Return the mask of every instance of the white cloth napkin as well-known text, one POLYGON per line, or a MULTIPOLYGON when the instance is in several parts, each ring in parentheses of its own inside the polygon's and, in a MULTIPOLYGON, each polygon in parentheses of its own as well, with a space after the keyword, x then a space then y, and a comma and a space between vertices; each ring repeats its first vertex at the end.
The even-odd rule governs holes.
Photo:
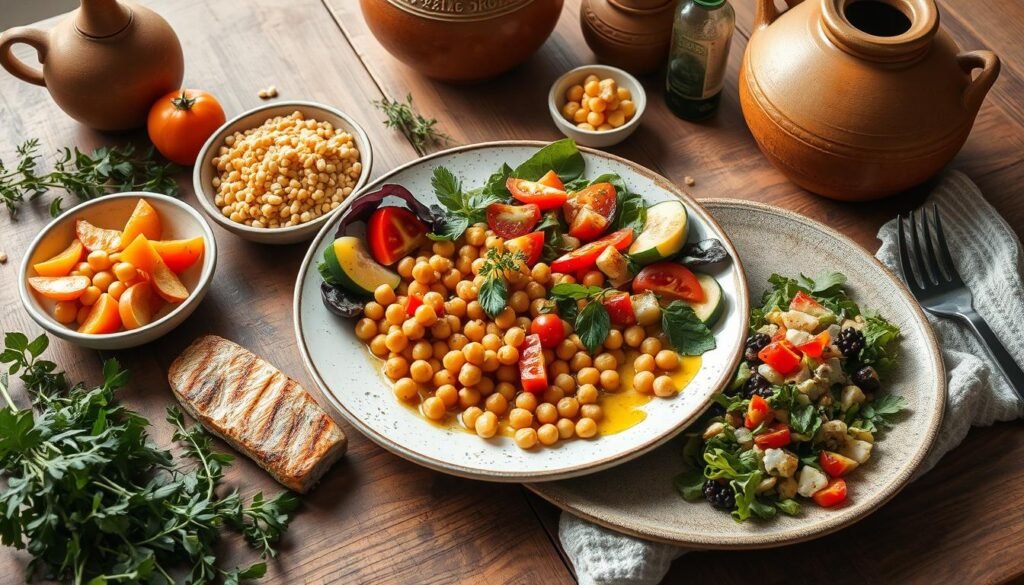
MULTIPOLYGON (((974 295, 976 309, 986 320, 1019 365, 1024 366, 1024 340, 1016 331, 1024 321, 1024 254, 1019 240, 1006 222, 983 197, 976 185, 960 171, 946 173, 922 208, 930 211, 932 203, 939 205, 945 232, 960 274, 974 295)), ((962 442, 971 426, 983 426, 1024 416, 1024 404, 988 357, 980 341, 958 322, 928 315, 943 352, 948 378, 947 408, 937 443, 917 474, 919 476, 929 470, 950 450, 962 442)), ((574 566, 581 585, 654 585, 662 580, 672 561, 685 550, 620 534, 563 513, 559 525, 559 534, 563 547, 574 566)), ((877 237, 883 242, 876 256, 896 273, 900 274, 896 226, 894 219, 883 226, 877 237)))

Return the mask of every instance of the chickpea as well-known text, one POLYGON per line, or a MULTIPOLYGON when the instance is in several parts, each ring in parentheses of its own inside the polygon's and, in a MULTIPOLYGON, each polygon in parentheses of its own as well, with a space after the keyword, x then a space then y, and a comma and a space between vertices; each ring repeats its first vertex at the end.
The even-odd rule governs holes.
POLYGON ((437 315, 433 306, 424 303, 415 309, 414 318, 416 323, 423 327, 432 327, 437 321, 437 315))
POLYGON ((457 350, 452 350, 445 354, 445 355, 442 359, 443 366, 450 372, 455 373, 459 372, 466 361, 464 352, 465 348, 461 351, 457 350))
POLYGON ((467 337, 460 333, 453 333, 448 340, 449 347, 454 350, 459 350, 460 352, 469 341, 467 337))
POLYGON ((616 360, 610 353, 602 353, 594 358, 594 366, 600 371, 615 370, 619 366, 616 360))
POLYGON ((385 363, 385 374, 394 381, 407 375, 409 371, 409 366, 407 360, 402 357, 390 357, 385 363))
POLYGON ((658 377, 654 380, 653 387, 653 391, 656 396, 663 397, 670 397, 676 394, 677 390, 674 382, 670 376, 663 375, 658 377))
POLYGON ((554 424, 544 424, 537 429, 537 435, 540 443, 547 446, 554 445, 559 439, 559 432, 557 428, 554 424))
POLYGON ((623 344, 623 337, 622 332, 616 329, 611 329, 608 334, 604 342, 604 347, 610 350, 620 349, 623 344))
POLYGON ((469 340, 478 342, 482 340, 485 334, 486 329, 482 320, 478 319, 474 319, 466 323, 463 331, 465 335, 469 340))
POLYGON ((441 282, 447 289, 454 289, 462 279, 462 273, 456 269, 452 269, 442 276, 441 282))
POLYGON ((432 255, 428 262, 429 266, 437 273, 443 273, 448 271, 452 265, 452 261, 439 255, 432 255))
POLYGON ((456 375, 445 369, 438 369, 440 370, 435 370, 431 381, 434 387, 437 388, 447 385, 454 385, 457 381, 456 375))
POLYGON ((428 262, 419 262, 413 268, 412 275, 416 282, 428 285, 435 281, 435 272, 428 262))
POLYGON ((515 311, 510 307, 505 307, 494 319, 494 324, 501 329, 508 329, 514 325, 516 316, 515 311))
POLYGON ((570 359, 576 354, 578 348, 576 346, 570 339, 563 339, 559 344, 555 350, 556 354, 560 359, 568 361, 570 359))
POLYGON ((648 337, 641 342, 640 350, 645 354, 656 356, 661 351, 662 347, 661 341, 655 337, 648 337))
POLYGON ((514 401, 516 394, 516 389, 514 385, 508 382, 503 381, 496 383, 494 391, 505 397, 506 401, 510 402, 514 401))
POLYGON ((576 380, 569 373, 560 373, 555 378, 555 385, 560 388, 566 393, 574 391, 577 386, 576 380))
POLYGON ((520 375, 518 365, 500 365, 495 374, 496 379, 500 382, 512 383, 520 380, 520 375))
POLYGON ((605 370, 600 373, 600 382, 602 387, 607 390, 612 391, 618 390, 620 386, 620 376, 616 370, 605 370))
POLYGON ((450 259, 455 253, 455 243, 448 240, 443 240, 441 241, 436 241, 432 243, 432 251, 436 254, 450 259))
POLYGON ((455 290, 458 297, 464 301, 468 302, 476 299, 478 294, 478 288, 470 281, 463 280, 458 283, 455 290))
MULTIPOLYGON (((411 257, 403 257, 398 263, 396 268, 398 273, 402 278, 407 279, 412 278, 413 269, 416 263, 415 259, 411 257)), ((377 300, 383 304, 387 304, 385 301, 377 300)), ((375 291, 375 297, 378 289, 380 290, 379 286, 375 291)), ((379 285, 382 287, 388 285, 379 285)))
POLYGON ((425 398, 421 405, 421 412, 428 418, 435 421, 440 420, 446 415, 446 408, 442 400, 435 396, 425 398))
POLYGON ((576 398, 580 404, 593 404, 597 402, 598 398, 598 391, 595 385, 591 384, 584 384, 579 387, 576 392, 576 398))
POLYGON ((646 335, 643 326, 635 325, 626 329, 624 333, 624 340, 626 345, 633 348, 640 347, 646 335))
MULTIPOLYGON (((486 263, 486 258, 481 257, 474 260, 471 264, 471 268, 472 272, 475 276, 479 276, 483 268, 486 263)), ((478 281, 475 277, 473 283, 479 287, 483 283, 483 279, 478 281)))
POLYGON ((492 322, 486 322, 485 327, 485 335, 495 335, 500 337, 503 333, 503 330, 494 323, 492 322))
POLYGON ((102 270, 96 272, 92 278, 92 284, 101 290, 104 293, 115 280, 114 274, 107 270, 102 270))
POLYGON ((375 321, 379 321, 385 317, 385 309, 381 304, 375 301, 370 301, 364 306, 364 310, 363 312, 365 317, 375 321))
POLYGON ((584 86, 584 92, 586 96, 593 97, 599 95, 600 91, 600 86, 598 80, 594 79, 586 82, 584 86))
POLYGON ((103 250, 95 250, 89 253, 86 260, 90 267, 96 272, 105 271, 110 268, 111 262, 107 252, 103 250))
POLYGON ((445 318, 454 334, 462 329, 461 318, 457 316, 453 315, 446 315, 445 318))
POLYGON ((464 386, 474 386, 480 382, 482 375, 481 367, 467 363, 462 366, 459 373, 459 382, 464 386))
POLYGON ((538 400, 535 394, 524 392, 518 395, 515 400, 515 404, 517 408, 523 409, 532 413, 538 407, 538 400))
POLYGON ((405 322, 406 316, 406 308, 396 302, 387 306, 385 313, 385 318, 390 324, 397 325, 401 325, 405 322))
POLYGON ((585 273, 581 282, 585 286, 594 286, 601 287, 604 285, 605 277, 603 273, 597 270, 593 270, 585 273))
POLYGON ((466 229, 465 236, 467 244, 478 248, 484 245, 486 236, 485 228, 479 225, 474 225, 466 229))
POLYGON ((119 281, 127 283, 135 280, 138 276, 138 272, 134 265, 128 262, 119 262, 113 266, 112 269, 114 275, 119 281))
POLYGON ((73 301, 60 301, 55 304, 53 314, 55 319, 62 324, 69 324, 75 321, 78 313, 78 305, 73 301))
POLYGON ((413 380, 419 383, 425 383, 431 381, 434 373, 434 370, 427 360, 417 359, 410 366, 410 374, 413 380))
POLYGON ((431 336, 436 339, 446 339, 452 335, 452 329, 448 321, 446 320, 439 320, 430 327, 431 336))
POLYGON ((636 357, 633 365, 635 372, 653 372, 656 367, 656 360, 652 355, 644 353, 636 357))
POLYGON ((497 357, 499 362, 504 365, 513 365, 519 362, 519 353, 517 349, 509 345, 504 345, 497 351, 497 357))
POLYGON ((425 327, 414 319, 408 319, 401 325, 401 330, 409 340, 417 340, 422 338, 425 334, 425 327))
POLYGON ((487 315, 484 311, 482 305, 476 300, 468 302, 466 314, 468 318, 472 319, 481 320, 485 319, 487 315))
POLYGON ((91 306, 96 303, 102 293, 102 291, 97 287, 93 285, 88 287, 82 295, 77 300, 84 306, 91 306))
POLYGON ((549 265, 543 262, 538 262, 531 270, 531 276, 532 280, 542 285, 547 284, 551 276, 551 271, 549 265))
POLYGON ((600 371, 593 367, 584 367, 577 372, 576 379, 580 385, 595 385, 599 382, 600 376, 600 371))
POLYGON ((547 423, 554 423, 558 417, 558 412, 556 406, 553 404, 545 402, 538 405, 535 411, 535 415, 538 422, 542 424, 547 423))
POLYGON ((462 350, 466 362, 478 366, 482 365, 484 361, 484 349, 481 343, 477 342, 470 342, 462 350))
POLYGON ((127 289, 127 285, 120 281, 116 281, 110 284, 106 292, 115 300, 119 300, 121 296, 127 289))
POLYGON ((604 123, 605 119, 604 113, 592 111, 587 115, 587 123, 594 129, 604 123))
POLYGON ((484 337, 481 342, 484 349, 496 351, 503 346, 502 341, 500 336, 496 334, 487 333, 484 337))
POLYGON ((81 306, 78 310, 76 317, 76 321, 80 324, 85 322, 89 315, 91 307, 85 306, 81 306))
POLYGON ((570 87, 567 91, 565 96, 567 101, 570 102, 580 102, 584 95, 584 87, 579 84, 570 87))
POLYGON ((446 409, 453 407, 458 403, 458 392, 454 385, 450 384, 444 384, 437 387, 435 391, 435 397, 440 400, 446 409))
POLYGON ((575 427, 576 435, 582 438, 593 438, 597 433, 597 424, 593 419, 587 418, 580 418, 576 423, 575 427))
POLYGON ((494 413, 499 416, 504 415, 508 409, 508 401, 502 394, 495 392, 488 396, 485 402, 486 411, 487 410, 494 413))
POLYGON ((76 276, 77 275, 85 276, 91 279, 95 272, 90 265, 86 262, 80 262, 76 264, 73 272, 77 272, 76 276))
POLYGON ((574 344, 576 351, 588 351, 578 334, 572 333, 572 326, 567 321, 563 321, 563 326, 568 333, 568 340, 574 344))
POLYGON ((509 424, 512 428, 517 429, 526 428, 532 425, 534 416, 532 412, 523 408, 516 407, 511 410, 508 416, 509 424))
POLYGON ((556 405, 559 416, 566 418, 572 418, 576 416, 580 409, 580 405, 577 399, 574 397, 567 396, 558 401, 557 405, 556 405))
POLYGON ((497 352, 487 349, 484 354, 484 361, 481 367, 484 372, 495 372, 501 365, 501 364, 497 356, 497 352))
POLYGON ((575 433, 575 422, 567 418, 560 418, 555 425, 558 431, 560 439, 565 440, 571 438, 575 433))
POLYGON ((483 413, 482 409, 476 406, 472 406, 463 410, 461 417, 463 425, 470 430, 475 430, 475 422, 483 413))
POLYGON ((620 102, 619 108, 623 113, 626 119, 631 118, 635 114, 636 110, 635 104, 632 100, 628 99, 621 99, 620 102))
POLYGON ((407 294, 410 296, 418 297, 422 298, 422 296, 431 291, 429 285, 425 284, 415 281, 412 282, 407 284, 407 294))
POLYGON ((584 368, 592 366, 593 361, 590 356, 590 355, 584 352, 576 352, 570 361, 569 364, 571 371, 578 372, 584 368))
MULTIPOLYGON (((376 322, 372 319, 364 317, 357 322, 355 328, 355 335, 361 340, 365 341, 374 338, 378 333, 378 327, 376 322)), ((118 283, 122 285, 123 287, 123 283, 118 283)))
POLYGON ((514 435, 514 440, 517 446, 525 450, 533 448, 538 443, 538 436, 536 431, 532 428, 519 428, 514 435))
POLYGON ((418 386, 411 378, 403 377, 395 381, 393 388, 394 394, 400 399, 406 401, 412 401, 418 397, 418 386))
POLYGON ((665 371, 672 371, 678 368, 679 364, 679 356, 672 350, 665 349, 660 351, 659 351, 655 357, 655 361, 658 368, 665 371))
POLYGON ((597 404, 587 404, 581 406, 579 410, 579 414, 581 418, 590 418, 596 422, 599 421, 603 418, 603 411, 601 406, 597 404))
POLYGON ((523 316, 519 316, 521 317, 517 317, 516 323, 516 327, 521 328, 524 332, 529 330, 533 321, 529 317, 523 316))
POLYGON ((653 393, 653 385, 655 378, 655 374, 650 371, 638 371, 635 375, 633 381, 633 387, 638 393, 645 394, 649 394, 653 393))
POLYGON ((508 306, 516 313, 522 314, 527 312, 530 308, 531 304, 531 299, 529 294, 522 290, 517 290, 510 295, 508 303, 508 306))
POLYGON ((486 438, 491 438, 497 433, 497 416, 492 412, 484 412, 475 421, 474 427, 479 437, 486 438))
POLYGON ((375 356, 380 357, 387 355, 389 351, 386 345, 386 335, 382 334, 378 334, 370 341, 369 346, 371 351, 375 356))
POLYGON ((476 406, 481 401, 481 393, 476 387, 464 387, 458 391, 459 401, 459 406, 464 410, 471 406, 476 406))
POLYGON ((542 394, 542 398, 545 403, 555 404, 565 396, 565 391, 560 387, 552 385, 542 394))

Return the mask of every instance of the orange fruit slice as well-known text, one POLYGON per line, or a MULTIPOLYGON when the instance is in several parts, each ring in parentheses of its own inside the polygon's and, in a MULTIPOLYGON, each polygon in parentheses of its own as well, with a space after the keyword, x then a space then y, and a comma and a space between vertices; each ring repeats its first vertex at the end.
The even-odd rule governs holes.
POLYGON ((148 273, 150 283, 157 294, 166 301, 174 303, 184 301, 188 296, 188 291, 159 255, 152 244, 145 235, 140 234, 121 252, 121 260, 131 262, 135 267, 148 273))
POLYGON ((34 264, 33 268, 39 276, 59 277, 68 275, 74 267, 81 259, 84 251, 84 247, 80 241, 75 238, 65 250, 45 261, 34 264))
POLYGON ((42 276, 28 278, 29 285, 41 295, 52 300, 61 301, 74 300, 81 296, 91 284, 90 278, 83 276, 63 276, 55 277, 42 276))
POLYGON ((94 334, 103 334, 116 332, 120 328, 121 324, 118 308, 118 301, 114 300, 109 294, 103 293, 91 308, 85 320, 78 329, 79 333, 94 334))
POLYGON ((132 214, 127 222, 121 235, 120 243, 122 247, 130 244, 140 234, 144 235, 151 240, 156 240, 160 238, 162 232, 161 221, 157 212, 144 198, 139 200, 132 214))
POLYGON ((105 229, 94 226, 84 219, 78 219, 76 222, 76 233, 78 238, 88 251, 100 250, 104 250, 108 252, 115 252, 120 249, 121 243, 122 233, 117 230, 105 229))
POLYGON ((129 330, 138 328, 147 325, 152 321, 153 311, 153 299, 152 290, 148 282, 143 282, 130 286, 121 296, 118 303, 118 310, 121 321, 125 328, 129 330))
POLYGON ((176 273, 181 273, 197 261, 204 254, 205 240, 201 235, 195 238, 183 240, 151 241, 152 246, 171 270, 176 273))

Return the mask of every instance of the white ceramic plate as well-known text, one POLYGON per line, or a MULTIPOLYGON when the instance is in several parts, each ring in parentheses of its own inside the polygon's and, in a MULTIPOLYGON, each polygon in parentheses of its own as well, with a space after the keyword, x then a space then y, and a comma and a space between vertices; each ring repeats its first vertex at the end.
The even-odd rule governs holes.
POLYGON ((847 478, 849 502, 840 507, 826 510, 805 499, 800 517, 782 516, 767 522, 752 520, 741 524, 702 501, 691 503, 682 500, 672 487, 672 478, 682 471, 681 445, 678 440, 614 470, 578 480, 529 485, 532 490, 564 509, 615 530, 650 539, 688 547, 729 549, 762 548, 786 545, 823 536, 858 521, 880 507, 906 485, 936 439, 945 406, 946 380, 940 353, 926 318, 901 281, 854 242, 821 224, 790 212, 743 201, 710 200, 702 203, 731 235, 749 276, 749 289, 758 300, 770 274, 809 275, 835 270, 848 276, 848 292, 864 308, 875 308, 902 329, 899 368, 882 383, 888 391, 904 397, 909 409, 877 443, 870 461, 847 478))
MULTIPOLYGON (((321 303, 319 284, 321 279, 315 267, 327 245, 333 240, 340 212, 318 233, 299 271, 294 302, 294 318, 299 349, 310 373, 331 406, 351 424, 386 449, 428 467, 466 477, 496 481, 536 481, 566 478, 614 466, 647 452, 670 439, 703 411, 712 395, 727 382, 740 357, 747 326, 746 281, 739 262, 729 262, 712 273, 723 286, 726 303, 724 315, 715 327, 717 349, 703 355, 703 364, 695 378, 678 397, 666 400, 656 399, 645 405, 646 420, 624 431, 592 440, 570 440, 553 447, 523 451, 506 436, 485 440, 462 430, 437 427, 395 398, 381 371, 381 363, 370 355, 353 333, 353 323, 332 315, 321 303)), ((521 141, 478 144, 438 153, 396 169, 366 187, 366 193, 385 183, 400 183, 428 205, 435 202, 429 179, 435 166, 444 165, 461 178, 466 189, 482 185, 504 162, 516 167, 546 143, 521 141)), ((583 148, 588 178, 612 171, 622 176, 628 186, 651 203, 679 197, 690 210, 690 242, 709 237, 719 237, 734 259, 735 253, 726 235, 698 204, 663 178, 621 158, 583 148)))

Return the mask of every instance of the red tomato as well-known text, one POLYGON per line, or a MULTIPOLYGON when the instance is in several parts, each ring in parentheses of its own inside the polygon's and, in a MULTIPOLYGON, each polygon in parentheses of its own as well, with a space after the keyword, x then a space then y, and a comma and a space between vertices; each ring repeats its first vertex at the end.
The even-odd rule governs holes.
POLYGON ((211 94, 201 90, 183 89, 173 91, 157 100, 150 109, 147 119, 147 130, 151 141, 159 152, 171 161, 184 165, 193 165, 205 141, 225 122, 225 114, 220 104, 211 94))
POLYGON ((538 182, 510 177, 505 185, 514 198, 524 203, 530 203, 537 204, 542 210, 553 209, 562 205, 567 200, 567 194, 563 189, 552 187, 538 182))
POLYGON ((570 226, 568 234, 583 241, 588 241, 593 240, 598 237, 607 229, 611 222, 608 219, 596 212, 588 208, 583 208, 577 212, 573 221, 570 226))
POLYGON ((790 444, 791 440, 791 432, 789 426, 783 423, 778 423, 769 428, 768 432, 756 436, 754 439, 755 444, 763 449, 774 448, 780 448, 790 444))
POLYGON ((652 291, 660 296, 672 299, 680 299, 691 302, 701 302, 706 298, 697 278, 687 267, 671 262, 660 262, 644 267, 635 277, 632 284, 633 293, 641 293, 647 291, 652 291))
POLYGON ((855 469, 858 465, 857 461, 836 453, 822 450, 819 455, 819 463, 823 470, 831 477, 840 477, 845 475, 855 469))
POLYGON ((621 251, 629 247, 633 239, 633 228, 624 228, 624 229, 613 232, 600 239, 582 246, 566 254, 551 263, 552 272, 567 274, 572 274, 582 270, 586 270, 594 266, 599 255, 610 245, 621 251))
POLYGON ((523 344, 519 347, 520 352, 519 365, 521 377, 521 384, 524 391, 537 394, 545 392, 548 388, 547 371, 540 338, 536 333, 526 336, 523 344))
POLYGON ((831 341, 830 333, 826 330, 814 337, 808 342, 798 345, 795 349, 804 354, 812 358, 819 358, 823 353, 824 349, 830 345, 831 341))
POLYGON ((772 342, 758 353, 758 357, 764 362, 783 375, 787 375, 794 372, 800 368, 801 362, 801 356, 797 353, 789 342, 783 340, 772 342))
POLYGON ((428 230, 427 226, 417 218, 415 214, 405 208, 392 206, 380 208, 374 212, 367 223, 367 239, 373 257, 381 264, 386 266, 393 264, 416 248, 428 230))
POLYGON ((800 290, 794 297, 790 304, 790 309, 811 314, 818 314, 825 309, 821 304, 812 297, 800 290))
POLYGON ((812 497, 817 504, 823 507, 831 507, 842 503, 847 497, 846 481, 840 478, 836 478, 829 481, 828 485, 824 488, 815 493, 812 497))
POLYGON ((624 292, 604 296, 602 303, 608 312, 612 323, 618 325, 625 326, 629 326, 636 323, 636 317, 633 308, 632 302, 629 294, 624 292))
POLYGON ((410 295, 408 298, 406 311, 408 316, 412 317, 414 314, 417 308, 423 304, 422 296, 416 295, 410 295))
POLYGON ((509 205, 498 203, 492 203, 486 209, 487 224, 497 235, 505 239, 511 239, 530 233, 541 217, 540 209, 536 204, 514 205, 509 205))
POLYGON ((550 313, 540 315, 531 322, 530 333, 539 337, 542 347, 548 349, 552 349, 558 346, 566 337, 564 325, 558 315, 550 313))
POLYGON ((514 252, 521 251, 526 257, 526 265, 532 267, 540 258, 544 244, 544 232, 539 231, 526 234, 504 242, 504 246, 505 250, 514 252))
POLYGON ((759 395, 755 394, 751 398, 745 418, 744 424, 747 429, 755 429, 763 422, 769 419, 773 414, 766 400, 759 395))
POLYGON ((538 180, 538 183, 564 191, 564 185, 558 174, 553 170, 549 170, 545 175, 538 180))
POLYGON ((771 338, 772 341, 781 341, 786 339, 787 328, 781 325, 776 332, 771 338))
POLYGON ((588 241, 597 237, 606 230, 610 224, 616 209, 616 192, 614 186, 609 183, 595 183, 573 194, 563 205, 563 211, 566 221, 569 225, 569 235, 588 241))

